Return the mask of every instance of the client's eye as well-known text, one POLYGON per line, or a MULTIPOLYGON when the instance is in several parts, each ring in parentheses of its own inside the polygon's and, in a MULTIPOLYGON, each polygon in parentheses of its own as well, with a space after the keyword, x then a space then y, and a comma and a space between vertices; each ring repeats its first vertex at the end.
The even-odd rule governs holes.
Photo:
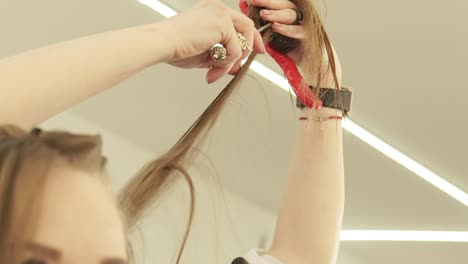
POLYGON ((28 259, 22 262, 22 264, 46 264, 48 263, 44 260, 37 258, 32 258, 28 259))

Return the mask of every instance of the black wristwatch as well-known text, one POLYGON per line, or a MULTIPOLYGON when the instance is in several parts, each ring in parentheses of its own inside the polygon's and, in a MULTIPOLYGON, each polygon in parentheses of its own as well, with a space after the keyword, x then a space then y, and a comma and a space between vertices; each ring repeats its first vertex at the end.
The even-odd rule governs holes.
MULTIPOLYGON (((318 97, 323 103, 323 107, 327 107, 342 110, 344 115, 348 115, 351 109, 352 99, 352 93, 351 88, 343 87, 339 90, 331 88, 321 88, 318 97)), ((296 106, 302 109, 306 106, 296 97, 296 106)), ((311 85, 310 87, 312 90, 313 88, 311 85)))

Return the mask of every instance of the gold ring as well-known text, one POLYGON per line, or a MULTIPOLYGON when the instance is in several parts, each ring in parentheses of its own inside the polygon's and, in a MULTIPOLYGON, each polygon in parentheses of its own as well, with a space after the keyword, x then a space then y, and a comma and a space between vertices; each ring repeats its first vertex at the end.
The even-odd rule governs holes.
POLYGON ((251 48, 249 42, 247 40, 241 33, 237 32, 237 36, 239 39, 241 46, 241 48, 244 52, 246 50, 250 50, 251 48))
POLYGON ((216 45, 211 48, 210 55, 211 59, 212 59, 215 61, 220 62, 226 59, 226 57, 227 53, 226 48, 220 45, 216 45))

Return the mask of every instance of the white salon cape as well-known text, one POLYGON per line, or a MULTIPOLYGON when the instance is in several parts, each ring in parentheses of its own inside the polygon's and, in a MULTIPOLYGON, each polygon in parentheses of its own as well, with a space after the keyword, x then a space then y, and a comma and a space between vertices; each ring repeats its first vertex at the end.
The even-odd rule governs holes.
POLYGON ((257 249, 253 249, 243 256, 243 258, 250 264, 282 264, 280 261, 273 257, 269 255, 266 255, 263 250, 257 249))

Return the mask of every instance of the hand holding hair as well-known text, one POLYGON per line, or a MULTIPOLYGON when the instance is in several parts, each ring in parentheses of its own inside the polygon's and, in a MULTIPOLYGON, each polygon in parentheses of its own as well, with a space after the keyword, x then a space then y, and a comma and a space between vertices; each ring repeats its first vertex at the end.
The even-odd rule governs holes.
POLYGON ((235 74, 240 69, 236 66, 251 53, 252 49, 258 53, 265 53, 265 48, 260 34, 256 31, 253 21, 238 11, 228 7, 220 1, 216 0, 203 0, 191 8, 178 14, 172 18, 156 23, 155 26, 163 26, 171 30, 167 33, 174 44, 174 49, 171 56, 166 61, 172 65, 183 68, 210 68, 206 77, 208 83, 212 83, 228 73, 235 74), (213 46, 218 43, 223 45, 226 50, 226 58, 220 61, 214 61, 210 55, 210 51, 213 46), (248 43, 253 46, 246 48, 242 48, 242 43, 248 43), (240 41, 238 33, 245 38, 245 42, 240 41))

